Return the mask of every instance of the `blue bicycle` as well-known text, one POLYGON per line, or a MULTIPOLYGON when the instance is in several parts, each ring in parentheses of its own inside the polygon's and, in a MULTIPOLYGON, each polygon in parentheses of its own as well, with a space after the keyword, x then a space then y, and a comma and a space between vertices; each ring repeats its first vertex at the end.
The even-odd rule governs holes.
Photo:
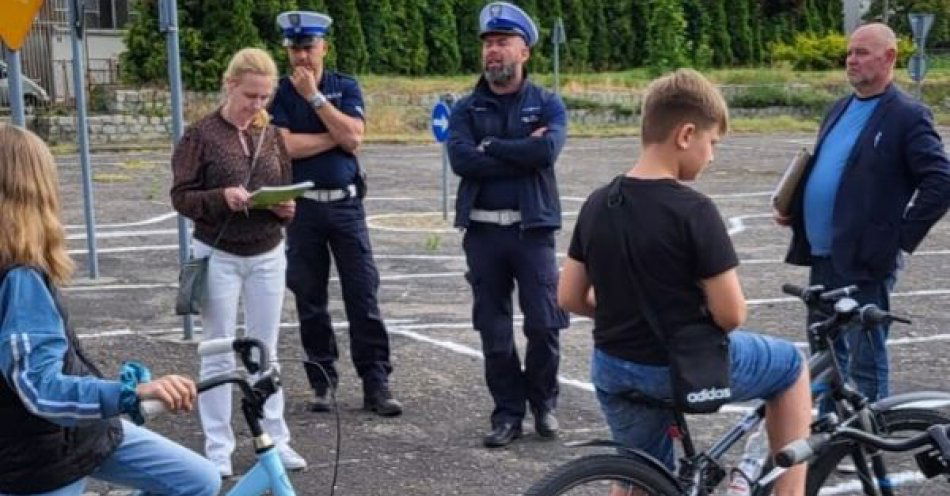
MULTIPOLYGON (((203 356, 227 353, 236 353, 245 367, 229 373, 212 377, 199 383, 197 389, 199 393, 221 386, 236 384, 242 393, 241 409, 253 438, 257 459, 256 464, 236 482, 226 496, 256 496, 268 493, 277 496, 292 496, 296 495, 272 440, 262 428, 260 422, 263 417, 263 407, 268 398, 280 389, 280 378, 277 370, 270 362, 267 348, 261 341, 251 338, 221 338, 202 342, 198 347, 198 353, 203 356), (255 374, 257 379, 251 379, 255 374)), ((141 405, 143 416, 148 420, 167 411, 158 400, 145 400, 141 405)))

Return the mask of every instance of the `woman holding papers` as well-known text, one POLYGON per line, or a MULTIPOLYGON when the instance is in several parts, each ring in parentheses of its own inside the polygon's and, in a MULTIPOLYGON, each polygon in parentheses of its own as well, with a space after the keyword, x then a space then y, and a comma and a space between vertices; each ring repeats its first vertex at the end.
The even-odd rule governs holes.
MULTIPOLYGON (((275 353, 284 291, 286 261, 282 229, 294 216, 293 200, 265 207, 252 202, 250 192, 265 186, 287 185, 291 178, 291 163, 280 133, 270 124, 265 108, 277 79, 277 68, 270 56, 260 49, 245 48, 233 56, 223 77, 224 103, 220 108, 191 125, 185 132, 172 157, 174 179, 171 195, 173 205, 178 212, 194 221, 194 257, 210 257, 201 316, 204 340, 234 336, 239 299, 243 298, 246 335, 260 339, 275 353)), ((232 475, 231 454, 236 444, 230 422, 232 401, 230 388, 217 388, 199 395, 199 410, 205 437, 205 453, 224 477, 232 475)), ((278 391, 266 404, 263 426, 277 444, 282 462, 290 470, 304 468, 307 462, 289 447, 290 432, 283 418, 284 394, 278 391)), ((233 353, 201 358, 201 379, 231 371, 235 366, 233 353)))

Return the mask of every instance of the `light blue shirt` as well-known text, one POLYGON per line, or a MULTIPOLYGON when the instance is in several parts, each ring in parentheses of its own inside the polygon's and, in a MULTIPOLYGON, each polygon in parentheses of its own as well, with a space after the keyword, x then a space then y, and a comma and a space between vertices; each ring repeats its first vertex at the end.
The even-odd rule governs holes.
POLYGON ((833 230, 833 218, 836 196, 845 167, 856 142, 879 102, 880 96, 867 99, 853 98, 844 112, 825 137, 815 164, 807 182, 804 194, 804 221, 806 235, 811 247, 811 254, 815 256, 827 256, 831 254, 833 230))

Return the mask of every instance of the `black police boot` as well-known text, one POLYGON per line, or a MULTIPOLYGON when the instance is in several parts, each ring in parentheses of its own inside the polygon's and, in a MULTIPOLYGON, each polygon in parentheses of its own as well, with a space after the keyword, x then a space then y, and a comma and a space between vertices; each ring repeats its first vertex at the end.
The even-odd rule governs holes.
POLYGON ((387 386, 381 386, 364 393, 364 409, 385 417, 399 416, 402 412, 402 405, 394 398, 387 386))
POLYGON ((490 433, 484 437, 483 442, 485 447, 493 448, 506 446, 522 435, 520 423, 501 423, 494 427, 490 433))
POLYGON ((553 438, 557 437, 559 426, 558 422, 552 410, 546 411, 537 411, 533 412, 535 423, 535 430, 538 435, 543 438, 553 438))

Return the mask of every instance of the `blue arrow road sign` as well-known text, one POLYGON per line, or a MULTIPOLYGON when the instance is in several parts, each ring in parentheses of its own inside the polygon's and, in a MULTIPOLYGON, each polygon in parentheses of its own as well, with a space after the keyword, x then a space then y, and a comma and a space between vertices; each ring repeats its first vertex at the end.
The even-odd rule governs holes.
POLYGON ((431 116, 431 128, 436 141, 442 143, 448 139, 450 107, 444 102, 438 101, 433 108, 431 116))

